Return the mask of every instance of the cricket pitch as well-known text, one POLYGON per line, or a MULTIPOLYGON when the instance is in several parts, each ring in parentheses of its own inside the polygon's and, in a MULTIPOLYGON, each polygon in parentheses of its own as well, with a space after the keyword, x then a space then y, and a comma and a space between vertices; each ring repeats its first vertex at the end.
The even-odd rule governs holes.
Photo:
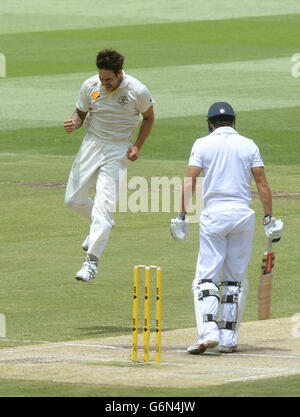
POLYGON ((143 351, 142 334, 139 340, 139 363, 131 362, 131 335, 52 343, 48 342, 32 343, 12 348, 4 348, 5 339, 1 341, 0 358, 0 378, 104 385, 134 387, 170 387, 183 388, 222 384, 226 383, 300 374, 300 336, 295 331, 295 322, 290 318, 274 319, 242 323, 240 330, 239 352, 231 354, 219 354, 216 348, 207 351, 201 355, 188 355, 185 348, 195 340, 197 331, 193 328, 162 332, 162 363, 155 364, 155 334, 151 335, 150 363, 143 363, 143 351))

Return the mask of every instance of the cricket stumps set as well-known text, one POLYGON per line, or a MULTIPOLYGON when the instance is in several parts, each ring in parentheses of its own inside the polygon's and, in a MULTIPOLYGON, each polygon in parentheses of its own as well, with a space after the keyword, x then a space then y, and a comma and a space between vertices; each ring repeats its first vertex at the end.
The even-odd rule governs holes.
POLYGON ((137 363, 138 359, 138 324, 139 302, 140 271, 144 270, 145 279, 144 302, 144 317, 143 332, 144 354, 144 362, 149 362, 150 358, 150 296, 151 272, 152 270, 156 271, 156 353, 155 357, 156 363, 160 363, 161 359, 161 298, 162 276, 162 268, 157 266, 136 265, 134 268, 134 283, 133 306, 133 327, 132 350, 132 360, 137 363))

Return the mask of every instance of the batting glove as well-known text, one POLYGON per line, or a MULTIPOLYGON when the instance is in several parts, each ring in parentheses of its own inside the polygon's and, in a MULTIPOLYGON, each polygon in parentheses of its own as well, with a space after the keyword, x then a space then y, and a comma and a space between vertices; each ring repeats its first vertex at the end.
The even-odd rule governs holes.
POLYGON ((265 232, 266 236, 272 240, 272 242, 277 242, 280 240, 282 232, 283 226, 283 222, 281 219, 277 219, 271 215, 266 215, 264 218, 263 223, 265 228, 265 232))
POLYGON ((189 231, 189 224, 187 219, 181 220, 183 219, 177 218, 172 218, 170 222, 170 231, 172 236, 174 240, 182 242, 185 240, 186 235, 189 231))

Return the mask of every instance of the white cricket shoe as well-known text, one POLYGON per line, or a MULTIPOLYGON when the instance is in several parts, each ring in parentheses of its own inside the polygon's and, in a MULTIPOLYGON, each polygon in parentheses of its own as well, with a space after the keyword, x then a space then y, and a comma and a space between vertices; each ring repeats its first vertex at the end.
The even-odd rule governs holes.
POLYGON ((221 345, 218 347, 218 351, 221 353, 234 353, 238 351, 238 345, 230 346, 223 346, 221 345))
POLYGON ((194 344, 190 345, 187 349, 187 352, 191 354, 201 354, 205 352, 207 348, 213 348, 217 346, 218 346, 219 342, 216 340, 209 340, 200 343, 199 344, 197 340, 194 344))
POLYGON ((78 281, 79 280, 87 282, 91 282, 94 279, 98 272, 97 267, 95 263, 90 261, 87 261, 83 263, 82 267, 77 273, 75 277, 78 281))
POLYGON ((82 244, 82 248, 85 252, 86 251, 88 250, 89 238, 89 233, 86 238, 82 244))

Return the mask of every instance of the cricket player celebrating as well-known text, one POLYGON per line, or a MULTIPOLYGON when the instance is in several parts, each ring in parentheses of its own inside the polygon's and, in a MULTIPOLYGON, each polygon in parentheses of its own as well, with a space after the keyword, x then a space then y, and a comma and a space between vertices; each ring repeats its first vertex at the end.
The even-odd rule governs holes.
POLYGON ((237 351, 238 333, 247 297, 248 283, 246 272, 252 249, 255 218, 255 212, 250 208, 251 194, 250 188, 253 175, 264 210, 264 225, 266 235, 274 241, 279 241, 284 223, 272 216, 272 195, 264 171, 264 165, 257 146, 253 141, 238 134, 235 128, 235 114, 233 109, 227 102, 216 102, 208 110, 208 126, 211 133, 207 136, 196 140, 191 151, 187 176, 192 180, 185 182, 182 191, 182 211, 176 219, 171 219, 171 234, 175 240, 183 241, 188 231, 188 221, 185 217, 188 200, 195 190, 197 177, 202 173, 204 177, 203 184, 204 208, 200 217, 200 247, 197 261, 195 277, 192 286, 198 338, 187 350, 190 354, 201 354, 208 348, 219 346, 219 351, 226 353, 237 351), (223 286, 222 297, 220 301, 219 285, 223 286), (220 319, 218 323, 219 304, 221 304, 220 319), (219 283, 219 273, 222 268, 221 283, 219 283))
POLYGON ((67 207, 86 217, 90 224, 89 234, 83 243, 82 248, 87 251, 87 257, 82 267, 76 274, 76 279, 89 282, 96 276, 99 259, 108 241, 111 228, 114 224, 113 215, 119 196, 119 180, 125 176, 129 160, 134 161, 138 158, 139 152, 150 132, 154 121, 153 102, 149 91, 146 86, 136 79, 123 71, 124 57, 116 51, 106 49, 98 53, 96 61, 98 73, 84 82, 81 88, 74 113, 70 119, 63 122, 66 132, 71 133, 82 126, 85 120, 87 131, 70 173, 65 196, 65 202, 67 207), (139 124, 140 113, 142 120, 137 138, 134 144, 130 143, 139 124), (96 191, 94 201, 89 197, 90 188, 95 185, 96 191))

